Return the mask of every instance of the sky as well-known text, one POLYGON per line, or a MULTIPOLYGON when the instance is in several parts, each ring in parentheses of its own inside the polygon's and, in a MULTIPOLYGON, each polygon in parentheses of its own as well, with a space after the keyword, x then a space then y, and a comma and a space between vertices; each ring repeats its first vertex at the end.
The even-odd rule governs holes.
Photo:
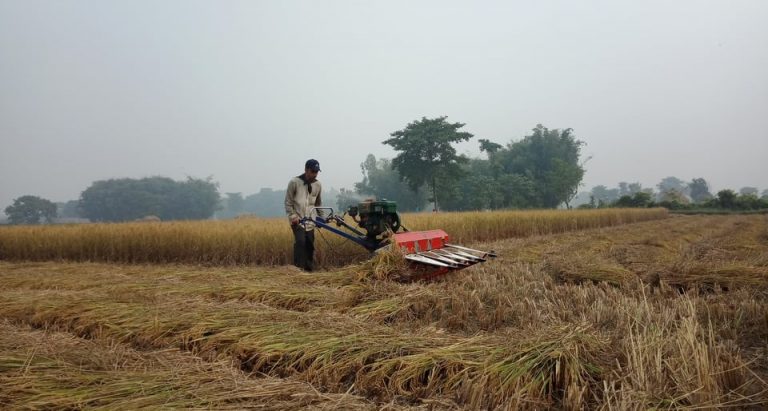
POLYGON ((123 177, 138 178, 160 175, 176 179, 213 177, 222 192, 254 193, 265 187, 284 190, 290 177, 300 174, 307 158, 319 159, 324 187, 349 188, 362 179, 360 164, 369 153, 389 159, 397 154, 381 142, 416 119, 445 115, 476 137, 458 146, 459 152, 478 158, 481 137, 504 145, 522 138, 539 123, 549 128, 572 128, 577 138, 585 142, 582 152, 587 171, 581 189, 627 181, 654 187, 663 177, 705 178, 713 189, 768 186, 768 1, 723 0, 629 1, 276 1, 108 1, 0 0, 0 210, 22 195, 36 195, 55 201, 75 200, 93 181, 123 177))

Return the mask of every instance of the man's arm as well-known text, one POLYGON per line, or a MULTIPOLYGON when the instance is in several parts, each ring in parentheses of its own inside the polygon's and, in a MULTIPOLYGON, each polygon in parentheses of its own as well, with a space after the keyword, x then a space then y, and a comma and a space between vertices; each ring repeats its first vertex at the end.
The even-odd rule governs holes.
POLYGON ((291 224, 297 224, 299 220, 299 216, 295 208, 294 199, 295 198, 296 186, 295 181, 291 180, 288 185, 284 202, 286 215, 287 215, 291 224))
MULTIPOLYGON (((321 207, 322 205, 321 195, 322 189, 322 185, 321 186, 318 182, 318 192, 315 203, 314 207, 321 207)), ((325 214, 322 210, 318 210, 317 212, 320 217, 324 217, 324 213, 325 214)))

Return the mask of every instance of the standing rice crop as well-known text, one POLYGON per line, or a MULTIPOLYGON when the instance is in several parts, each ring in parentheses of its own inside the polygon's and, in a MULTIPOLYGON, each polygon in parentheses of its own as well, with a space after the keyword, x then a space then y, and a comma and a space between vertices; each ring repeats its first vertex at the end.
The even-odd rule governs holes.
MULTIPOLYGON (((249 218, 223 221, 147 222, 45 226, 18 226, 0 227, 0 260, 19 260, 38 261, 53 260, 98 261, 130 263, 184 263, 214 265, 287 265, 291 260, 293 236, 284 218, 249 218)), ((444 229, 455 243, 468 243, 556 233, 618 225, 667 217, 666 209, 603 209, 599 210, 569 210, 511 211, 404 214, 403 221, 409 230, 444 229)), ((320 266, 337 266, 364 259, 367 253, 363 248, 329 232, 319 231, 316 238, 316 259, 320 266)))

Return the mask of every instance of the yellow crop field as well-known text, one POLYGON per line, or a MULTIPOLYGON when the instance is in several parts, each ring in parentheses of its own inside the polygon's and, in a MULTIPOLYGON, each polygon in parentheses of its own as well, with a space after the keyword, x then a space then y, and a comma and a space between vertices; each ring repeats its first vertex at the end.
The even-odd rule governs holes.
MULTIPOLYGON (((21 226, 0 228, 0 260, 64 260, 139 263, 167 262, 219 265, 223 264, 280 265, 290 262, 293 238, 286 219, 278 218, 269 219, 246 218, 226 221, 154 222, 107 224, 86 224, 62 226, 21 226)), ((444 229, 458 243, 495 240, 507 238, 556 233, 617 225, 668 217, 666 209, 605 209, 601 210, 545 211, 515 211, 403 214, 403 223, 409 230, 444 229)), ((366 256, 365 250, 332 233, 321 231, 317 237, 317 261, 322 266, 337 266, 360 260, 366 256)))
MULTIPOLYGON (((47 261, 0 261, 0 408, 72 408, 341 409, 608 409, 764 409, 768 404, 768 217, 760 215, 730 216, 673 216, 664 219, 551 233, 533 231, 503 239, 464 240, 468 246, 497 250, 499 257, 428 283, 398 283, 370 274, 389 257, 308 274, 288 266, 149 264, 47 261)), ((126 225, 137 230, 161 230, 162 225, 126 225)), ((284 230, 283 221, 270 221, 274 230, 284 230)), ((205 228, 222 227, 221 223, 201 224, 205 228)))

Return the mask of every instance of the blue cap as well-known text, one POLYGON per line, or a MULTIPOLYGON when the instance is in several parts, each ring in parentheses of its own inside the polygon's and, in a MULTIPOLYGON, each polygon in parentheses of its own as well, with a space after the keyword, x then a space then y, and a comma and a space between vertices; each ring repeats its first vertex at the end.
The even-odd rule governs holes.
POLYGON ((314 159, 310 159, 306 161, 305 165, 305 169, 309 169, 316 172, 320 172, 320 166, 318 161, 314 159))

